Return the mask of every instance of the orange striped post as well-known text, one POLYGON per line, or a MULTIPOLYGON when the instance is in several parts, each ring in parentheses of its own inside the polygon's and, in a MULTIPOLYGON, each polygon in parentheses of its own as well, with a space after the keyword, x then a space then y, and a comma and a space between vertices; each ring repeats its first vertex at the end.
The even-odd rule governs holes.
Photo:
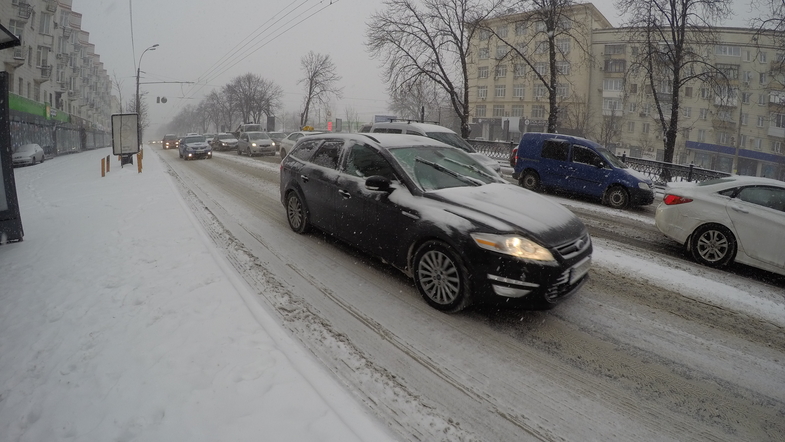
POLYGON ((137 159, 138 173, 142 173, 142 156, 141 151, 138 155, 137 153, 137 159))
POLYGON ((103 158, 101 160, 101 176, 104 177, 105 177, 105 170, 106 160, 107 159, 103 158))
POLYGON ((107 155, 106 160, 106 172, 108 173, 110 170, 110 155, 107 155))

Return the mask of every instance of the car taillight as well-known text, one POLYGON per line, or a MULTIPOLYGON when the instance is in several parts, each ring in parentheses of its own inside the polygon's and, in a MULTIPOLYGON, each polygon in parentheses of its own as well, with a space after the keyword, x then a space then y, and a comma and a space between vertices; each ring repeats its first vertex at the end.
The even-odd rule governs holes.
POLYGON ((667 205, 674 205, 686 203, 693 201, 692 199, 671 194, 666 194, 663 198, 663 203, 667 205))

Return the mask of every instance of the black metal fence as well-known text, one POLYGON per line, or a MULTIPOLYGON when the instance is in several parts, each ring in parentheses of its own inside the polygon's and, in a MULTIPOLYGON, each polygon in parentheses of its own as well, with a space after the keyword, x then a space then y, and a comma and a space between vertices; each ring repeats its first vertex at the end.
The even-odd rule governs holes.
POLYGON ((700 168, 690 164, 689 166, 679 165, 658 161, 627 157, 624 154, 621 158, 629 167, 642 173, 651 179, 655 184, 664 185, 668 182, 679 181, 696 181, 696 182, 730 176, 730 173, 700 168))

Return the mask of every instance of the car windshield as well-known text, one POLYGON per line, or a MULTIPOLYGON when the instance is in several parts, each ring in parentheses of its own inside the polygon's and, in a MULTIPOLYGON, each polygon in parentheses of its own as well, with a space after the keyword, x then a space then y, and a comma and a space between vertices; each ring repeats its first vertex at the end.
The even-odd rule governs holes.
POLYGON ((28 145, 23 145, 17 148, 16 153, 31 153, 35 151, 35 146, 31 144, 26 144, 28 145))
POLYGON ((601 155, 611 164, 615 167, 621 169, 625 169, 629 167, 617 157, 604 147, 596 147, 597 152, 601 155))
POLYGON ((227 134, 225 135, 219 135, 218 138, 220 140, 232 139, 235 137, 232 135, 227 134))
POLYGON ((428 132, 427 135, 430 138, 435 139, 444 143, 458 148, 462 150, 470 153, 474 153, 475 151, 471 145, 455 133, 451 132, 428 132))
POLYGON ((184 140, 186 144, 191 143, 201 142, 205 142, 205 137, 203 136, 193 136, 189 137, 186 137, 185 140, 184 140))
POLYGON ((249 138, 252 140, 266 139, 270 139, 269 135, 267 133, 263 132, 257 132, 255 133, 249 133, 249 138))
POLYGON ((393 148, 389 150, 412 180, 424 190, 434 190, 453 187, 476 186, 498 181, 498 179, 487 173, 484 167, 465 152, 457 149, 438 146, 414 146, 412 147, 393 148))

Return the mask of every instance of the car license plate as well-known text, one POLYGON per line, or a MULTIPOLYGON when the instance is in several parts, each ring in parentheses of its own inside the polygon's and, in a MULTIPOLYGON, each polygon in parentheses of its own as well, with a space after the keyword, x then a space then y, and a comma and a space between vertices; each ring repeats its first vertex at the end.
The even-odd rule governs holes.
POLYGON ((591 257, 586 257, 581 261, 571 268, 570 273, 570 284, 573 284, 586 274, 589 270, 591 266, 591 257))

